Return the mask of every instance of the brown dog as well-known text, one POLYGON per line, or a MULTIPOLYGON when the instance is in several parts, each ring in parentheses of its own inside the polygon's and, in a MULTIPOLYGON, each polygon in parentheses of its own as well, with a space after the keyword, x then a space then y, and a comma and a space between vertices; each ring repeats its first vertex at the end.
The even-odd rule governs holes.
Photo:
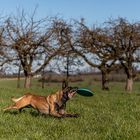
POLYGON ((28 93, 19 98, 12 98, 12 101, 16 103, 15 104, 8 107, 4 109, 4 111, 12 109, 15 109, 20 110, 26 107, 32 106, 31 107, 35 109, 36 109, 40 112, 44 114, 48 114, 57 117, 77 117, 80 115, 76 114, 69 114, 65 112, 66 104, 66 102, 74 96, 78 88, 76 87, 65 87, 65 89, 63 84, 63 88, 62 90, 50 95, 46 96, 41 96, 35 95, 28 93))

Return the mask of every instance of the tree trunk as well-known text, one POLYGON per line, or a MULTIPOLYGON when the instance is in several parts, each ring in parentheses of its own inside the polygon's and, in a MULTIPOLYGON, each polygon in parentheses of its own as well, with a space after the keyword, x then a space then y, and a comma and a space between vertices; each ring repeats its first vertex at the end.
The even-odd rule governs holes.
POLYGON ((66 64, 67 62, 66 67, 66 77, 67 87, 69 83, 69 75, 70 77, 69 72, 69 67, 70 63, 69 58, 69 52, 67 55, 67 60, 66 64))
POLYGON ((109 90, 108 83, 108 74, 107 73, 102 71, 102 90, 109 90))
POLYGON ((125 89, 127 90, 125 91, 131 92, 133 88, 133 78, 131 77, 132 78, 127 78, 126 85, 125 89))
POLYGON ((20 75, 21 69, 21 65, 19 65, 18 75, 17 84, 17 88, 20 88, 20 75))
POLYGON ((42 87, 44 90, 45 84, 45 76, 44 67, 42 70, 42 87))
POLYGON ((27 75, 26 77, 25 75, 25 79, 24 88, 30 88, 31 86, 31 82, 32 76, 31 75, 27 75))

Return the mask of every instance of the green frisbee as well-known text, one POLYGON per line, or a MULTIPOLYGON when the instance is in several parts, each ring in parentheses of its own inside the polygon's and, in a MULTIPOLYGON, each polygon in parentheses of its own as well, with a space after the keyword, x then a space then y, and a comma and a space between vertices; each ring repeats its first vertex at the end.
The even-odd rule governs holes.
POLYGON ((91 90, 84 88, 79 88, 77 91, 78 94, 84 96, 93 96, 94 94, 91 90))

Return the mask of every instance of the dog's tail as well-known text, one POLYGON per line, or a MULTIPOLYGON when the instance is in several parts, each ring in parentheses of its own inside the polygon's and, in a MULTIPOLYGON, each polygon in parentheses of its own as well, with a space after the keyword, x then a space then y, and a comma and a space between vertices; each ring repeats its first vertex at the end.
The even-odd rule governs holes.
POLYGON ((25 96, 23 96, 19 98, 12 97, 11 100, 16 103, 17 102, 23 98, 25 96))

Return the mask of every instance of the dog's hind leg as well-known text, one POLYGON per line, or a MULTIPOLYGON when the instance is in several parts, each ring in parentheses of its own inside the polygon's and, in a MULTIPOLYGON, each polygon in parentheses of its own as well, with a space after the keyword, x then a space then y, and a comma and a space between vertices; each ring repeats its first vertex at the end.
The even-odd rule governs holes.
POLYGON ((3 109, 4 111, 8 110, 15 109, 19 110, 21 113, 21 110, 29 105, 30 104, 22 104, 20 105, 16 103, 16 104, 9 106, 3 109))
POLYGON ((4 111, 14 109, 20 110, 30 105, 30 98, 32 97, 28 96, 24 96, 22 97, 21 97, 14 101, 15 103, 15 104, 5 108, 4 111))
POLYGON ((14 109, 18 109, 18 106, 17 108, 16 104, 9 106, 3 109, 4 111, 14 109))

